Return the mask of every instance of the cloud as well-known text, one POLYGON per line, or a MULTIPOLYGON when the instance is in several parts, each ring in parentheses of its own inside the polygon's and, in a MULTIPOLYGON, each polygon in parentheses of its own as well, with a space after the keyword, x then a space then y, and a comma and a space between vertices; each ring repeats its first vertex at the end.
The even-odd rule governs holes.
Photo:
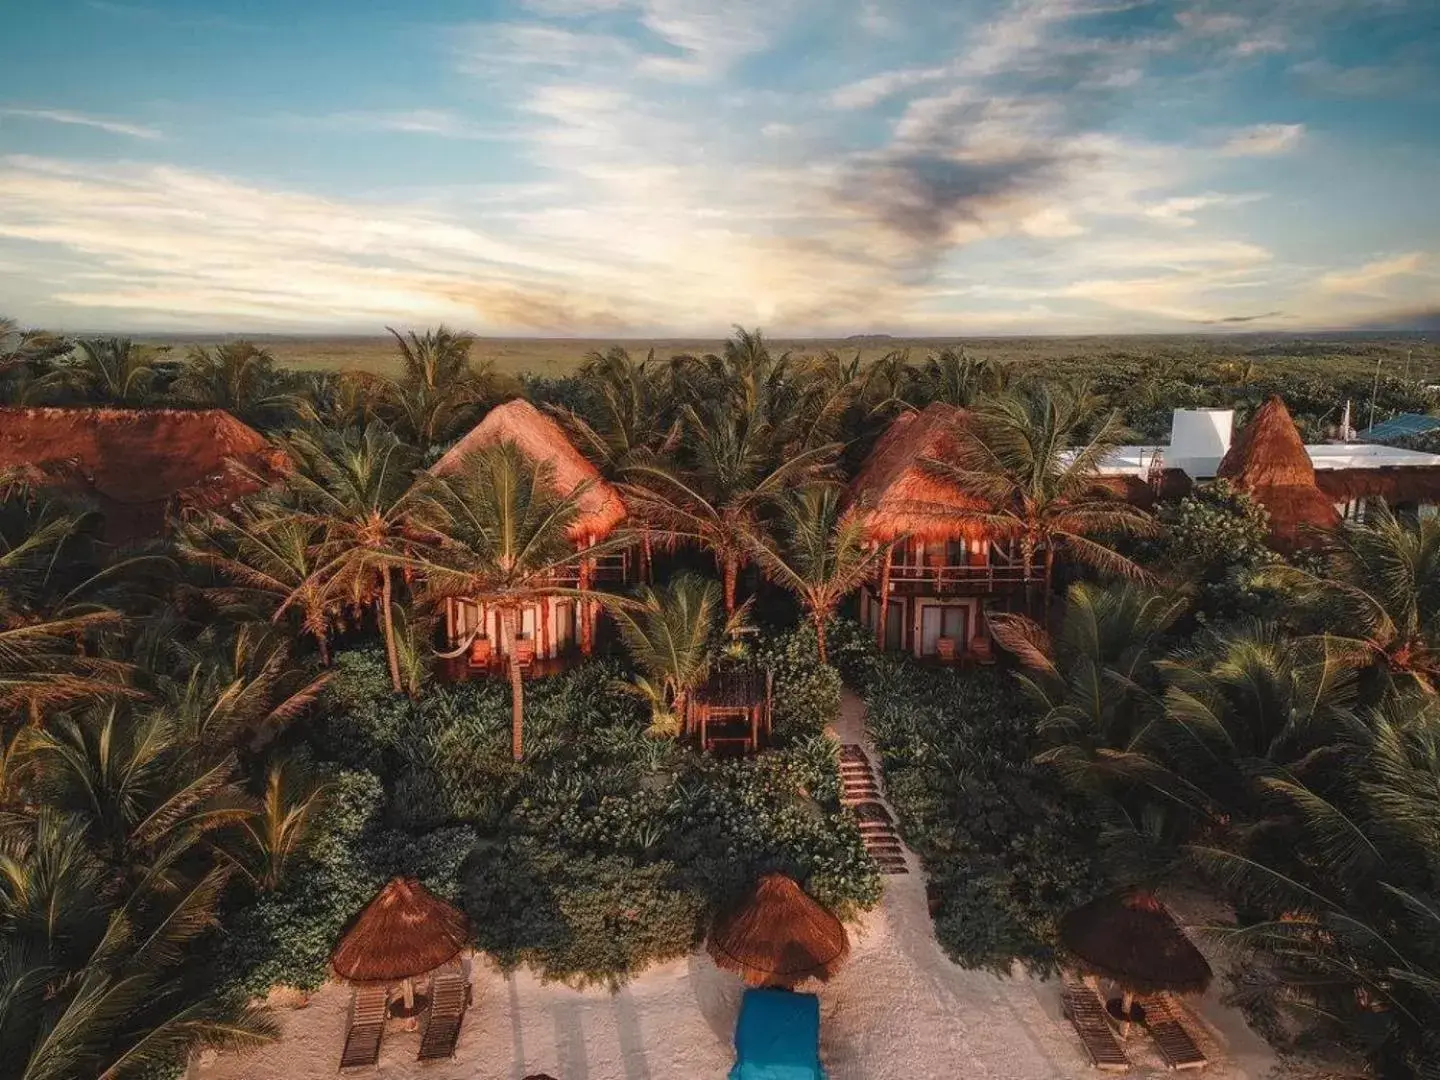
POLYGON ((437 109, 411 109, 411 110, 339 112, 319 117, 294 117, 294 122, 304 125, 335 129, 349 129, 371 132, 391 132, 464 140, 493 140, 515 137, 515 131, 501 127, 481 125, 451 110, 437 109))
POLYGON ((1220 153, 1225 156, 1235 157, 1272 156, 1287 153, 1296 148, 1305 136, 1306 131, 1305 124, 1261 124, 1234 133, 1220 148, 1220 153))
POLYGON ((27 120, 85 127, 103 131, 111 134, 146 140, 161 140, 164 136, 162 132, 152 127, 104 118, 62 109, 7 107, 0 107, 0 117, 10 117, 27 120))
POLYGON ((1419 252, 1413 252, 1369 262, 1353 270, 1333 272, 1322 277, 1318 283, 1323 292, 1334 294, 1354 294, 1384 296, 1383 291, 1377 291, 1379 287, 1387 284, 1397 277, 1410 276, 1422 271, 1428 260, 1426 254, 1419 252))
POLYGON ((1270 320, 1284 317, 1285 313, 1278 310, 1258 314, 1246 315, 1236 315, 1200 320, 1200 325, 1238 325, 1270 320))

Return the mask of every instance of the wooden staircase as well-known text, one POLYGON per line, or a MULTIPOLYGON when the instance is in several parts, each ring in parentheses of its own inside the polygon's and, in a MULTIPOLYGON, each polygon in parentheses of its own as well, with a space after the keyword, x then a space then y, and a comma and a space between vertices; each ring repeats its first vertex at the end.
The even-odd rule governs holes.
POLYGON ((905 874, 910 871, 891 814, 880 801, 881 793, 873 766, 860 744, 843 744, 840 752, 841 804, 851 807, 856 816, 866 850, 885 874, 905 874))

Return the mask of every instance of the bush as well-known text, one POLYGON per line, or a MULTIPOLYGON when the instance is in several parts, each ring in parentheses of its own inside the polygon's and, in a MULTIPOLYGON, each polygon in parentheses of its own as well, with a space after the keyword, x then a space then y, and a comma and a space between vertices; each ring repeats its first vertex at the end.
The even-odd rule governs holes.
POLYGON ((1008 971, 1014 959, 1041 970, 1053 965, 1055 924, 1061 915, 1103 891, 1103 879, 1095 862, 1097 827, 1082 804, 1033 762, 1030 726, 1006 678, 994 672, 967 673, 922 669, 902 659, 883 664, 870 686, 868 725, 884 763, 888 798, 897 811, 901 833, 926 864, 937 938, 953 959, 966 966, 1008 971))
POLYGON ((845 913, 872 906, 880 897, 880 879, 851 817, 839 807, 837 747, 821 733, 840 707, 839 673, 818 664, 813 638, 791 633, 765 643, 763 651, 776 674, 775 700, 786 733, 779 748, 746 760, 718 760, 648 735, 644 705, 616 687, 622 671, 610 663, 591 663, 565 675, 526 684, 526 762, 509 760, 509 687, 497 680, 434 686, 417 702, 390 692, 381 653, 346 654, 327 694, 327 714, 310 727, 313 751, 349 768, 351 793, 324 824, 310 862, 297 871, 294 891, 263 898, 243 915, 237 948, 252 987, 276 980, 314 986, 344 924, 393 873, 416 873, 439 895, 462 896, 483 947, 508 964, 530 964, 547 977, 574 983, 619 983, 653 961, 688 952, 716 908, 772 868, 792 874, 822 901, 845 913), (302 928, 292 949, 278 935, 287 922, 302 928))

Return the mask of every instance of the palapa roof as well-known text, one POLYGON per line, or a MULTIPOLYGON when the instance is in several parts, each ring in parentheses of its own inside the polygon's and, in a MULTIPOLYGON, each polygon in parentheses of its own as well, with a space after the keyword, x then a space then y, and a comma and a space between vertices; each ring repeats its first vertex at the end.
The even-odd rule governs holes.
POLYGON ((41 474, 53 485, 94 497, 105 516, 107 537, 119 539, 157 533, 163 528, 167 506, 173 498, 188 506, 212 507, 222 505, 254 490, 256 485, 231 466, 234 461, 261 475, 277 474, 285 459, 262 435, 222 409, 198 409, 87 407, 4 407, 0 409, 0 469, 15 468, 33 476, 41 474))
POLYGON ((461 911, 431 894, 417 879, 394 877, 352 921, 332 955, 331 964, 336 974, 351 981, 394 983, 429 972, 453 959, 469 942, 468 920, 461 911))
POLYGON ((1164 992, 1203 993, 1211 981, 1212 971, 1206 959, 1192 943, 1163 904, 1152 893, 1137 891, 1126 894, 1109 894, 1064 915, 1059 924, 1060 940, 1067 951, 1090 972, 1118 983, 1128 991, 1139 994, 1164 992))
POLYGON ((964 512, 985 510, 987 505, 926 465, 926 460, 955 460, 960 450, 959 428, 966 422, 965 411, 937 401, 918 413, 910 412, 898 417, 876 443, 848 488, 847 502, 862 515, 869 539, 887 543, 907 534, 923 540, 986 539, 994 532, 964 512))
POLYGON ((1285 549, 1304 544, 1306 528, 1333 529, 1341 519, 1331 500, 1317 487, 1315 466, 1281 397, 1273 396, 1266 401, 1228 449, 1216 473, 1252 495, 1269 511, 1272 542, 1285 549))
POLYGON ((573 540, 602 540, 626 515, 626 508, 618 492, 574 446, 558 423, 523 399, 515 399, 490 410, 482 420, 431 467, 432 474, 444 476, 457 472, 466 457, 482 449, 508 442, 513 444, 533 463, 547 463, 553 467, 556 491, 563 497, 569 496, 584 484, 590 485, 579 498, 579 516, 569 530, 573 540))
POLYGON ((791 987, 811 977, 824 981, 834 975, 849 953, 848 935, 838 918, 812 898, 794 880, 780 873, 762 875, 745 902, 715 920, 707 943, 708 951, 719 967, 738 973, 751 986, 791 987))

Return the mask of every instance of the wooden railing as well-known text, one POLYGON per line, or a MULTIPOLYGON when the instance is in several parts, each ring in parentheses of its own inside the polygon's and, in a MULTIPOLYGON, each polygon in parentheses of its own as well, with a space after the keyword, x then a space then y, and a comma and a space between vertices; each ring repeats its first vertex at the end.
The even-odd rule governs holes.
POLYGON ((941 587, 972 588, 1018 585, 1039 581, 1041 577, 1038 567, 1028 570, 1018 562, 982 565, 960 564, 892 564, 888 577, 892 584, 923 584, 941 587))
MULTIPOLYGON (((613 552, 595 558, 592 579, 596 582, 606 582, 625 581, 628 575, 628 552, 613 552)), ((563 583, 573 585, 578 583, 580 578, 580 563, 577 561, 566 566, 557 573, 557 579, 563 583)))

